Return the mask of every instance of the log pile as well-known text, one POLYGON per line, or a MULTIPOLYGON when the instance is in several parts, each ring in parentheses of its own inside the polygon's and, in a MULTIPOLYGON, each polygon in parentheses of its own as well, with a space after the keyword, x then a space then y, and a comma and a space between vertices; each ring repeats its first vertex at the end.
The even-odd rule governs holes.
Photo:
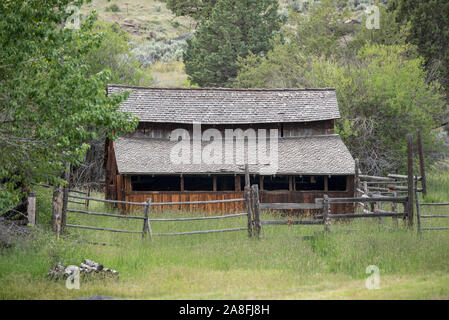
POLYGON ((72 265, 65 267, 60 261, 54 266, 49 269, 48 273, 48 277, 53 280, 57 280, 66 279, 75 274, 79 270, 80 277, 85 278, 119 278, 119 272, 112 269, 106 268, 101 264, 91 260, 85 258, 79 267, 72 265))

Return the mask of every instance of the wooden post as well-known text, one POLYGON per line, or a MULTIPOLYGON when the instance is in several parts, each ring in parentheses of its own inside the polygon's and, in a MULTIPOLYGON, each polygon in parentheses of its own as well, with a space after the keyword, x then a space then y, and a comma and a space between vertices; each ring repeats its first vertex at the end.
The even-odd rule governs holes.
POLYGON ((248 164, 245 164, 245 187, 250 186, 250 181, 249 168, 248 164))
POLYGON ((420 205, 419 196, 418 192, 415 193, 416 199, 416 205, 417 215, 417 219, 418 229, 417 227, 418 234, 421 234, 421 224, 420 209, 420 205))
POLYGON ((31 192, 28 196, 28 205, 27 209, 28 223, 31 225, 35 226, 36 224, 36 196, 34 192, 31 192))
POLYGON ((252 186, 252 190, 254 201, 254 226, 255 232, 258 238, 260 238, 261 230, 260 212, 259 199, 259 192, 257 184, 252 186))
POLYGON ((252 197, 251 188, 247 186, 245 186, 245 198, 247 205, 247 217, 248 223, 247 221, 248 232, 248 236, 251 237, 252 237, 252 223, 253 225, 252 216, 252 197))
POLYGON ((408 141, 407 150, 407 156, 408 160, 407 164, 408 180, 408 200, 407 205, 408 223, 409 227, 413 227, 413 218, 414 214, 413 210, 414 204, 414 186, 413 163, 413 135, 408 133, 407 138, 407 143, 408 141))
POLYGON ((71 169, 70 164, 66 164, 66 169, 64 173, 64 179, 67 182, 63 189, 62 211, 61 224, 61 232, 63 232, 66 224, 67 216, 68 200, 70 184, 70 171, 71 169))
POLYGON ((359 169, 359 160, 357 157, 355 160, 355 182, 354 180, 355 186, 355 196, 358 197, 359 195, 359 191, 358 193, 357 189, 361 189, 360 186, 359 169))
POLYGON ((427 189, 426 186, 426 177, 425 172, 424 159, 422 143, 422 137, 421 132, 419 129, 417 132, 417 141, 418 153, 420 165, 421 184, 422 188, 422 192, 423 196, 426 196, 427 189))
POLYGON ((148 231, 150 233, 151 241, 152 239, 152 235, 151 228, 149 224, 149 210, 151 203, 151 199, 147 198, 144 207, 144 219, 142 233, 142 238, 145 238, 148 231))
POLYGON ((324 195, 323 200, 323 219, 325 232, 329 232, 330 230, 330 221, 329 217, 330 211, 330 205, 328 195, 324 195))
POLYGON ((52 215, 51 222, 52 230, 56 233, 56 237, 59 238, 61 232, 62 212, 62 193, 61 186, 57 185, 54 189, 52 201, 52 215))
MULTIPOLYGON (((88 185, 87 188, 87 198, 89 198, 91 194, 90 185, 88 185)), ((85 208, 88 209, 89 207, 89 199, 86 199, 85 202, 85 208)))

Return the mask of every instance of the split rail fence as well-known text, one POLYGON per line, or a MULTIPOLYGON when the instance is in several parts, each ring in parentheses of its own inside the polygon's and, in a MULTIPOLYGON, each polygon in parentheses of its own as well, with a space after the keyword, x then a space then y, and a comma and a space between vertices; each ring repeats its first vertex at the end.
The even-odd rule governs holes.
MULTIPOLYGON (((69 201, 76 204, 84 204, 88 201, 95 201, 112 204, 124 204, 137 206, 141 206, 144 211, 144 216, 137 216, 97 212, 86 210, 67 208, 66 212, 90 215, 93 216, 101 216, 112 217, 122 219, 138 219, 143 221, 142 231, 113 229, 82 225, 77 225, 65 223, 63 227, 85 229, 102 231, 126 233, 140 233, 144 239, 148 233, 152 239, 157 236, 168 236, 187 235, 238 231, 247 230, 250 237, 252 233, 252 227, 250 195, 249 189, 246 188, 245 198, 241 198, 220 200, 198 201, 182 202, 170 202, 152 203, 150 198, 143 203, 114 200, 108 200, 75 195, 69 195, 71 199, 84 200, 84 202, 76 201, 69 201), (214 216, 198 217, 168 218, 150 218, 151 207, 160 206, 174 206, 186 204, 201 204, 224 203, 230 202, 247 202, 247 210, 246 212, 214 216), (186 221, 220 219, 235 218, 233 217, 247 216, 247 225, 235 228, 228 228, 209 230, 201 230, 185 232, 161 233, 153 233, 151 226, 151 222, 170 222, 177 221, 181 222, 186 221)), ((59 237, 61 228, 56 228, 58 238, 59 237)))

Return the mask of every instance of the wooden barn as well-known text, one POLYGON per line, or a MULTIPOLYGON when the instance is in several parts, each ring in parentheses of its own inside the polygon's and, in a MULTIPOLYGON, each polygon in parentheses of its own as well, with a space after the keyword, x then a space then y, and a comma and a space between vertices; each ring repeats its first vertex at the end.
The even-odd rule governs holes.
MULTIPOLYGON (((124 90, 131 90, 130 97, 119 107, 122 111, 132 113, 140 119, 137 130, 114 141, 106 141, 106 199, 144 202, 147 197, 154 202, 202 201, 243 197, 245 162, 249 165, 251 184, 259 184, 261 202, 283 202, 314 203, 316 198, 322 198, 326 193, 330 197, 354 197, 354 160, 339 136, 334 133, 334 121, 340 117, 336 95, 334 89, 236 89, 214 88, 161 88, 108 85, 108 95, 124 90), (182 162, 176 161, 181 142, 186 153, 182 162), (262 161, 260 150, 266 148, 268 157, 262 161), (212 151, 213 156, 206 159, 205 150, 212 151), (243 142, 243 150, 237 146, 243 142)), ((230 212, 240 210, 243 203, 230 203, 178 206, 177 209, 189 210, 224 211, 230 212)), ((332 213, 347 212, 353 209, 344 204, 335 204, 332 213)))

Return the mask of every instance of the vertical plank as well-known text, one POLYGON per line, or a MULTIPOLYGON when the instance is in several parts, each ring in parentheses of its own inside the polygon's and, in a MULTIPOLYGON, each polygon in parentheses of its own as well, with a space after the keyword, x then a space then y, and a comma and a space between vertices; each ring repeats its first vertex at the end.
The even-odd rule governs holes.
POLYGON ((33 226, 36 225, 36 194, 33 192, 31 192, 28 196, 28 204, 27 209, 28 223, 33 226))
POLYGON ((239 175, 235 175, 235 191, 241 191, 241 176, 239 175))

